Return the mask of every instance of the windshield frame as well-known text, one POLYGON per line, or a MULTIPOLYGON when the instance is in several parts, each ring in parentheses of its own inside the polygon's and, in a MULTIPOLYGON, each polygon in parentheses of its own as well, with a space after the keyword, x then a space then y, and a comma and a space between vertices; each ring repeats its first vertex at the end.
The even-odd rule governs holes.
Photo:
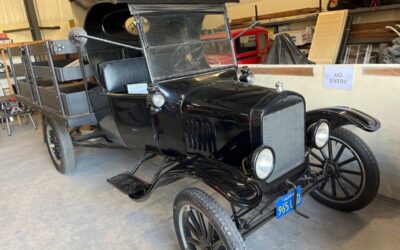
MULTIPOLYGON (((238 66, 231 30, 229 24, 226 6, 223 4, 205 4, 187 5, 183 4, 153 5, 151 7, 148 5, 136 5, 130 4, 129 7, 131 14, 135 19, 139 35, 139 39, 142 45, 144 55, 149 70, 151 82, 155 84, 176 79, 202 74, 211 73, 223 70, 234 69, 237 71, 238 66), (223 14, 225 27, 228 37, 225 39, 214 39, 216 40, 229 41, 230 52, 232 53, 233 60, 232 64, 204 69, 187 71, 180 73, 171 73, 170 75, 159 77, 154 77, 149 66, 148 50, 152 48, 166 48, 183 44, 174 44, 151 46, 149 45, 143 25, 141 21, 142 14, 153 12, 152 15, 168 15, 178 13, 182 13, 186 14, 190 13, 219 14, 223 14), (218 11, 214 10, 218 8, 218 11)), ((213 41, 213 39, 209 41, 199 41, 187 43, 188 44, 204 44, 213 41)))

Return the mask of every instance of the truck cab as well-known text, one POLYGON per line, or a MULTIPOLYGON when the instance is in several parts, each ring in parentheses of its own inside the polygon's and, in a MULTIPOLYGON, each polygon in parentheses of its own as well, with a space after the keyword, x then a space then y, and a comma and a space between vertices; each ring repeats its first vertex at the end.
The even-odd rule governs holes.
MULTIPOLYGON (((268 31, 264 28, 260 27, 256 27, 245 32, 236 39, 234 41, 234 48, 236 55, 237 60, 239 64, 263 64, 267 57, 270 46, 268 36, 268 31)), ((232 36, 235 37, 241 33, 244 29, 237 29, 232 31, 232 36)))

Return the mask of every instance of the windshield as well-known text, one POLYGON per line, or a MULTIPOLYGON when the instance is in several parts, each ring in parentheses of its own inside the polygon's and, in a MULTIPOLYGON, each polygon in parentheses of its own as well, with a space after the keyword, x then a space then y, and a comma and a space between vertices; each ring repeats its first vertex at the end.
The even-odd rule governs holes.
POLYGON ((146 11, 138 12, 140 16, 140 24, 144 34, 142 41, 144 45, 146 58, 151 76, 155 82, 168 79, 229 67, 235 64, 234 54, 232 50, 230 36, 226 24, 226 20, 223 8, 216 8, 219 10, 202 10, 196 9, 196 11, 163 9, 162 11, 148 10, 152 7, 147 7, 146 11))

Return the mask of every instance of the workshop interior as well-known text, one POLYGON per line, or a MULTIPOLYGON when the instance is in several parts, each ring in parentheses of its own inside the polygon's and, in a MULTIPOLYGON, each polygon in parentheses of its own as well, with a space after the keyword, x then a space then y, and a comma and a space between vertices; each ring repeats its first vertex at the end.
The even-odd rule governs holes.
POLYGON ((0 249, 213 249, 218 250, 275 249, 398 249, 400 220, 400 0, 52 0, 0 0, 0 204, 0 249))

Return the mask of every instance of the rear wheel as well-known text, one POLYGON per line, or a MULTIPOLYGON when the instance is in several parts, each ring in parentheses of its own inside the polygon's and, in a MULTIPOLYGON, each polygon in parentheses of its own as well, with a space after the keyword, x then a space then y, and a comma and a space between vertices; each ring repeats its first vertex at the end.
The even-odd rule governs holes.
POLYGON ((190 188, 184 190, 178 194, 175 200, 173 213, 174 217, 175 230, 180 244, 181 249, 217 249, 215 250, 234 249, 240 250, 246 248, 242 237, 235 225, 229 216, 219 204, 210 196, 201 190, 194 188, 190 188))
POLYGON ((378 164, 371 150, 363 140, 353 133, 343 128, 338 128, 332 131, 328 144, 322 149, 313 149, 310 158, 310 163, 312 170, 327 177, 310 195, 315 199, 326 206, 343 211, 353 211, 358 210, 368 205, 376 196, 379 186, 380 181, 378 164))
POLYGON ((66 126, 56 121, 45 118, 44 121, 44 125, 45 141, 51 158, 53 162, 55 167, 60 173, 65 174, 71 173, 75 168, 75 156, 74 149, 71 137, 68 130, 66 126))

